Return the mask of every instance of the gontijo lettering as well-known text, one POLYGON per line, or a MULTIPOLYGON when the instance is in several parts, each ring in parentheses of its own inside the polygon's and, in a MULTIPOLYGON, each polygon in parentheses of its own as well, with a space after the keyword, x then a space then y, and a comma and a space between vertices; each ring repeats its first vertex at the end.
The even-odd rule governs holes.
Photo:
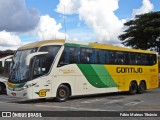
POLYGON ((116 70, 117 73, 142 73, 143 71, 143 69, 141 68, 127 67, 117 67, 116 70))

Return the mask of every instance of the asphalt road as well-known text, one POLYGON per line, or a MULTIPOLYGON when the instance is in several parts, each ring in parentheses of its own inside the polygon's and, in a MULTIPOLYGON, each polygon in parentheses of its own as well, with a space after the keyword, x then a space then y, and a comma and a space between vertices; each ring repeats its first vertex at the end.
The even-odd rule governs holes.
MULTIPOLYGON (((112 112, 121 111, 160 111, 160 87, 156 89, 148 90, 143 94, 129 95, 125 93, 118 93, 104 94, 98 95, 82 96, 74 97, 67 101, 58 103, 59 102, 54 102, 53 99, 33 100, 27 100, 8 96, 4 94, 0 95, 0 111, 107 111, 114 111, 112 112)), ((143 120, 143 118, 140 119, 143 120)), ((65 118, 68 119, 70 118, 65 118)))

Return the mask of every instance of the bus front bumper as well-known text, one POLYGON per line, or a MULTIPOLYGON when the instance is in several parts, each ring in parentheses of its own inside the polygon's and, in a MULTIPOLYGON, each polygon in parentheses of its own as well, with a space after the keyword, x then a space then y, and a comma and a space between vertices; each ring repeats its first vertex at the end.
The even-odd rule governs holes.
POLYGON ((10 90, 12 89, 7 88, 7 95, 14 97, 16 97, 28 99, 32 99, 32 95, 29 94, 27 89, 25 89, 20 91, 14 90, 10 90))

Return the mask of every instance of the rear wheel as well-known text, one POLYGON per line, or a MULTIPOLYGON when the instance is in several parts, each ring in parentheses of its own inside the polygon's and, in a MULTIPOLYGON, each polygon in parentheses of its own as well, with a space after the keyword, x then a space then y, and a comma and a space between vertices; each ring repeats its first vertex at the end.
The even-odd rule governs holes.
POLYGON ((141 94, 145 92, 146 86, 145 82, 143 81, 141 81, 138 87, 138 93, 141 94))
POLYGON ((55 100, 58 102, 63 102, 67 100, 69 98, 70 94, 70 89, 65 85, 60 85, 57 90, 57 92, 55 100))
POLYGON ((137 92, 138 86, 137 88, 137 83, 135 82, 131 82, 130 85, 129 90, 129 94, 132 95, 136 94, 137 92))

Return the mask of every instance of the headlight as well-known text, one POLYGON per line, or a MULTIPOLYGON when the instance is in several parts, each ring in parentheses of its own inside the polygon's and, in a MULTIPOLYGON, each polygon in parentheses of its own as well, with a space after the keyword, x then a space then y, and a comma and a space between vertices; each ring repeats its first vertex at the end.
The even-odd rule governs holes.
POLYGON ((25 89, 30 88, 31 87, 37 84, 38 83, 33 83, 26 85, 21 88, 25 89))

